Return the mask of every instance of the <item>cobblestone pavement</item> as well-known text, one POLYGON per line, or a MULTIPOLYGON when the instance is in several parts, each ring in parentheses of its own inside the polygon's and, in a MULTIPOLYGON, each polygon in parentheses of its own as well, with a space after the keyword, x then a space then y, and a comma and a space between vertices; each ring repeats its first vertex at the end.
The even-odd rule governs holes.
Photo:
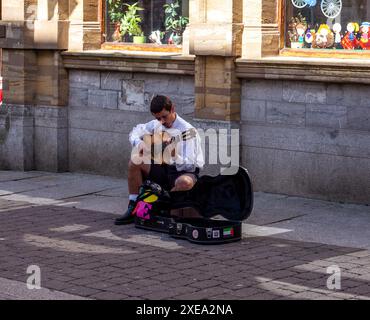
MULTIPOLYGON (((56 197, 48 198, 33 194, 35 188, 24 192, 16 182, 25 182, 24 174, 18 179, 6 172, 0 172, 0 220, 0 299, 67 299, 76 298, 103 299, 294 299, 370 299, 370 250, 364 244, 357 247, 332 244, 332 237, 327 243, 285 238, 268 231, 279 229, 267 223, 256 232, 258 226, 246 225, 242 241, 223 245, 209 246, 192 244, 184 240, 175 240, 164 234, 137 229, 133 226, 114 226, 113 221, 116 216, 111 212, 83 209, 70 205, 73 198, 54 203, 56 197), (41 287, 49 290, 41 295, 34 293, 21 294, 11 293, 11 286, 26 288, 27 268, 32 265, 41 267, 41 287), (340 267, 340 289, 330 290, 326 285, 331 274, 327 268, 334 266, 340 267)), ((46 173, 37 183, 26 182, 40 190, 40 181, 44 192, 57 185, 57 174, 49 181, 46 173)), ((370 212, 367 206, 352 207, 366 214, 361 222, 367 230, 370 222, 370 212)), ((114 179, 116 191, 122 188, 123 182, 114 179)), ((69 180, 64 184, 63 191, 73 188, 69 180)), ((341 230, 337 230, 337 237, 341 239, 341 230)), ((256 200, 263 201, 261 194, 256 200)), ((310 228, 316 228, 313 221, 310 228)), ((332 204, 321 202, 328 206, 332 204)), ((38 290, 25 290, 33 292, 38 290)))

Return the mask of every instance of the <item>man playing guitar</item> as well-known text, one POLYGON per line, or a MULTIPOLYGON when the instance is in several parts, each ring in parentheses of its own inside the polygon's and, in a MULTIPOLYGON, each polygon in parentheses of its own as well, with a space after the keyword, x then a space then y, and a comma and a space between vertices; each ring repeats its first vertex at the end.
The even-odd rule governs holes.
POLYGON ((135 217, 133 213, 138 195, 139 189, 144 180, 148 179, 160 185, 165 189, 171 191, 183 191, 190 190, 195 184, 198 178, 199 170, 204 166, 204 160, 199 135, 194 133, 195 129, 192 125, 179 116, 175 111, 175 107, 169 98, 165 96, 157 95, 151 100, 150 110, 155 119, 145 124, 140 124, 134 127, 129 136, 129 140, 134 150, 128 165, 128 178, 129 202, 127 211, 120 217, 115 220, 116 225, 128 224, 133 222, 135 217), (160 148, 161 151, 159 157, 153 156, 153 144, 160 137, 160 145, 163 146, 163 141, 166 148, 160 148), (149 161, 137 161, 146 158, 141 156, 150 153, 149 161), (161 153, 164 151, 172 150, 167 153, 168 157, 161 153), (156 161, 156 159, 162 159, 163 161, 156 161))

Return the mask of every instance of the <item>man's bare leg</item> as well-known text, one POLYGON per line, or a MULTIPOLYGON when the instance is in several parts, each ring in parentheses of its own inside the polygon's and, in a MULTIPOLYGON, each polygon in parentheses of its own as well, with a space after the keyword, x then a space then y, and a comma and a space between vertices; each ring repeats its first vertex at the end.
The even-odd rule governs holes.
POLYGON ((121 225, 131 223, 134 221, 134 217, 135 201, 137 196, 144 177, 148 176, 150 169, 150 164, 136 164, 130 160, 128 166, 128 178, 129 198, 129 202, 127 211, 119 218, 116 219, 115 222, 116 225, 121 225), (135 199, 130 198, 134 197, 135 199))
POLYGON ((129 194, 138 194, 140 186, 142 185, 143 181, 143 179, 149 175, 150 168, 150 164, 142 164, 138 165, 134 163, 130 160, 128 166, 128 188, 129 194))
MULTIPOLYGON (((172 191, 185 191, 189 190, 193 188, 197 180, 196 176, 194 174, 188 173, 190 174, 184 174, 177 178, 175 182, 175 186, 170 190, 172 191)), ((195 209, 191 208, 185 208, 183 209, 176 209, 171 211, 171 215, 180 217, 191 218, 199 218, 200 216, 198 212, 195 209)))

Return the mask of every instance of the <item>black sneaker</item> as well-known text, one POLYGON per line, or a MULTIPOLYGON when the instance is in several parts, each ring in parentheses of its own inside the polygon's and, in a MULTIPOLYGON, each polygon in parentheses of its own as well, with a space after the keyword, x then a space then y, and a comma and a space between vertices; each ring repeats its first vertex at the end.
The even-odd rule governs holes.
POLYGON ((127 211, 124 213, 122 217, 116 219, 115 221, 115 225, 123 225, 133 223, 135 219, 135 214, 133 214, 134 208, 135 210, 136 201, 130 200, 129 202, 127 211))

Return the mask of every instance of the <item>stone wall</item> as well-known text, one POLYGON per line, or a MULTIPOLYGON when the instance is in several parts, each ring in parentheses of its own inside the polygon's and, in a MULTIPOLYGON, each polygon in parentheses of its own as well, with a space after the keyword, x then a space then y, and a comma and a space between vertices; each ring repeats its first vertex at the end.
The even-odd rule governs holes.
POLYGON ((370 203, 370 86, 351 84, 335 84, 315 82, 268 80, 244 80, 242 87, 241 133, 242 139, 242 160, 253 176, 256 190, 268 192, 296 195, 348 202, 370 203))
POLYGON ((127 165, 130 155, 131 147, 128 141, 128 135, 135 124, 147 122, 153 119, 149 111, 149 104, 153 95, 160 94, 169 96, 175 104, 177 112, 186 119, 191 120, 194 113, 194 76, 156 74, 152 73, 115 72, 70 70, 69 119, 69 171, 93 172, 106 175, 127 176, 127 165))

